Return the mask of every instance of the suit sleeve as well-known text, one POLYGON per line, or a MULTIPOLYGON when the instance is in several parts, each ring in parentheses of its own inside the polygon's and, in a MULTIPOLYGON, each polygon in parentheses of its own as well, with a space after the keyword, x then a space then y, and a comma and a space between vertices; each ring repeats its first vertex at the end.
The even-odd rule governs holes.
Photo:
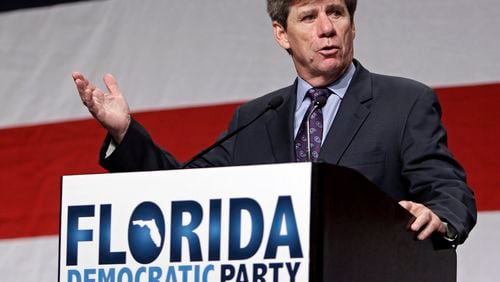
POLYGON ((441 122, 441 109, 437 98, 432 89, 428 89, 416 98, 407 118, 401 144, 401 156, 403 165, 402 172, 403 179, 408 182, 410 200, 421 203, 428 207, 442 219, 452 225, 458 232, 457 244, 462 243, 467 237, 469 232, 476 223, 477 211, 473 192, 466 183, 466 177, 463 169, 453 157, 448 148, 446 132, 441 122))
MULTIPOLYGON (((110 155, 106 157, 106 152, 112 139, 109 133, 106 137, 100 151, 99 158, 100 165, 111 172, 120 172, 143 171, 160 170, 179 169, 182 165, 172 154, 155 144, 150 135, 135 119, 132 119, 128 130, 123 140, 110 155)), ((220 146, 215 148, 192 163, 188 168, 220 166, 226 166, 231 164, 234 140, 229 139, 220 146)), ((229 131, 232 131, 236 126, 238 118, 238 111, 236 111, 229 125, 229 131)))

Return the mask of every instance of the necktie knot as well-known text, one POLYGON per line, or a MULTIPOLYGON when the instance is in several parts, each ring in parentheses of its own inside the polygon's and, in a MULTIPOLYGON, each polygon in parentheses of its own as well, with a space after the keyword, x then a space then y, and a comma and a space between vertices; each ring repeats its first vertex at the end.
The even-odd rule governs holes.
POLYGON ((312 101, 313 103, 317 101, 320 97, 324 97, 327 98, 330 96, 331 92, 328 88, 312 88, 308 90, 306 94, 306 97, 309 97, 312 101))

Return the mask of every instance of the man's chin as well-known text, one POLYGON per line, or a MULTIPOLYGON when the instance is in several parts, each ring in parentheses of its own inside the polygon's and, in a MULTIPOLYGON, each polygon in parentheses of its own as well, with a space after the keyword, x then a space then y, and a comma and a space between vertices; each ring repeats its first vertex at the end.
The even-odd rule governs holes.
POLYGON ((346 67, 344 64, 341 64, 336 60, 332 62, 324 62, 327 64, 323 64, 320 68, 318 68, 320 76, 338 76, 345 71, 346 67))

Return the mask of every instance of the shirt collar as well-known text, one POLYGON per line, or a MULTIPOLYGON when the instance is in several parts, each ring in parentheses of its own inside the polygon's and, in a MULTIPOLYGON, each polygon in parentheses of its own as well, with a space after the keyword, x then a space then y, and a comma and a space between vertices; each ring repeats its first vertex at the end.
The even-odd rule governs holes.
MULTIPOLYGON (((346 72, 338 79, 331 84, 326 87, 332 91, 333 95, 336 95, 342 100, 348 88, 356 69, 355 64, 351 63, 346 72)), ((298 101, 303 101, 308 90, 313 88, 309 83, 304 80, 298 75, 297 98, 296 111, 302 103, 298 101)))

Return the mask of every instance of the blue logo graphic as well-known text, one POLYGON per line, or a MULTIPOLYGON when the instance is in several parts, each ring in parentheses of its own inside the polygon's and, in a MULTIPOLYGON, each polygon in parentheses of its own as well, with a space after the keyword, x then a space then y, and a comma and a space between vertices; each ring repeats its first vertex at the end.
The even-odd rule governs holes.
POLYGON ((148 264, 154 261, 160 254, 164 243, 165 233, 165 221, 161 209, 155 204, 151 202, 143 202, 134 209, 129 222, 128 237, 129 248, 134 259, 138 262, 144 264, 148 264))

